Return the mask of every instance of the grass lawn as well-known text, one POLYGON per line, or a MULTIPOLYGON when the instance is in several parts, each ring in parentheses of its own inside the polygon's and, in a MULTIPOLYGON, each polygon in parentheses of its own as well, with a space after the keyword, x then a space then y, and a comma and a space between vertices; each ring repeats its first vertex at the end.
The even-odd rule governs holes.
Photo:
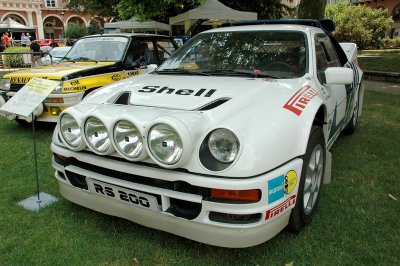
POLYGON ((1 152, 0 161, 0 214, 0 265, 208 265, 281 265, 292 262, 296 265, 400 265, 400 156, 400 97, 370 92, 366 92, 363 113, 357 130, 353 136, 342 136, 332 148, 333 158, 332 183, 323 187, 320 206, 312 223, 298 235, 283 231, 266 243, 248 249, 226 249, 206 245, 138 225, 125 220, 104 215, 76 205, 61 198, 51 164, 50 144, 53 127, 41 125, 37 132, 40 190, 60 198, 57 202, 37 212, 28 211, 18 206, 17 202, 35 194, 36 188, 33 159, 32 131, 4 118, 0 119, 1 152))
POLYGON ((370 71, 391 72, 395 72, 400 73, 400 49, 389 49, 385 50, 365 50, 359 51, 359 55, 358 60, 361 68, 365 71, 370 71))

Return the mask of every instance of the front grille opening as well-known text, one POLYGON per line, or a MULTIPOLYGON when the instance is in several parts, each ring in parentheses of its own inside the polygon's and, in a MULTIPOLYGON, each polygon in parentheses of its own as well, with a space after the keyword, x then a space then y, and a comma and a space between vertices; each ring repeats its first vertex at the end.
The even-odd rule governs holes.
POLYGON ((213 109, 221 105, 230 100, 230 98, 221 98, 219 99, 218 99, 198 109, 198 111, 205 111, 213 109))
POLYGON ((261 213, 247 214, 244 215, 240 214, 231 214, 216 212, 210 212, 209 215, 209 219, 212 221, 231 224, 249 224, 258 222, 261 218, 261 213))
POLYGON ((201 204, 199 203, 190 202, 182 200, 171 198, 170 201, 170 206, 166 212, 168 212, 174 215, 175 216, 191 220, 195 219, 200 213, 201 211, 201 204))
POLYGON ((66 180, 66 178, 63 172, 59 171, 57 171, 58 176, 63 179, 66 180))
POLYGON ((71 184, 76 187, 83 189, 88 190, 88 186, 86 182, 86 177, 82 175, 68 171, 65 171, 68 179, 71 184))

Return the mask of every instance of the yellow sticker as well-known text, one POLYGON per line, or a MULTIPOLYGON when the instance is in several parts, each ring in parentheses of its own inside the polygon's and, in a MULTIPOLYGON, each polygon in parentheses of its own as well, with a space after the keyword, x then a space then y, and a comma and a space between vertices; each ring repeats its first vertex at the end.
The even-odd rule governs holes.
POLYGON ((287 172, 284 179, 284 192, 285 194, 289 194, 292 193, 292 192, 296 186, 297 182, 297 173, 293 170, 291 170, 287 172))

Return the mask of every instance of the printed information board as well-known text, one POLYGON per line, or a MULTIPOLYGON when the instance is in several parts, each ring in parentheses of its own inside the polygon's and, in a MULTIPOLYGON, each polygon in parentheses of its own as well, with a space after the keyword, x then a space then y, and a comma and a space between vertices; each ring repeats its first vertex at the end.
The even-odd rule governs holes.
POLYGON ((15 114, 26 117, 30 115, 34 111, 36 107, 40 105, 47 96, 59 85, 59 81, 55 81, 37 78, 33 78, 24 86, 8 101, 0 108, 0 111, 15 114))

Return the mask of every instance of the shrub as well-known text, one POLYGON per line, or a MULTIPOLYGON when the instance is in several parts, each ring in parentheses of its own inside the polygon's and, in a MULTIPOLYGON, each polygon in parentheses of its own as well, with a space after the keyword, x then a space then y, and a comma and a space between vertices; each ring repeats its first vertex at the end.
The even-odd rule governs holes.
POLYGON ((381 39, 385 38, 393 23, 393 18, 387 18, 387 10, 378 9, 374 9, 361 5, 350 5, 344 1, 340 1, 337 3, 327 5, 325 12, 325 17, 333 20, 336 24, 336 29, 333 34, 340 42, 355 42, 362 49, 378 47, 381 39))
MULTIPOLYGON (((24 56, 30 58, 30 55, 26 54, 16 54, 14 55, 3 55, 3 64, 7 66, 9 66, 13 68, 24 67, 31 61, 29 59, 27 63, 26 61, 25 63, 24 56)), ((30 48, 28 47, 9 47, 11 48, 7 48, 4 52, 22 52, 20 53, 26 52, 30 52, 30 48)))
POLYGON ((70 23, 72 24, 68 24, 64 34, 66 38, 77 39, 78 39, 87 35, 88 35, 88 32, 86 27, 76 24, 70 23))
POLYGON ((384 38, 379 41, 379 47, 382 49, 396 48, 400 48, 400 37, 398 37, 394 39, 386 38, 384 38))

